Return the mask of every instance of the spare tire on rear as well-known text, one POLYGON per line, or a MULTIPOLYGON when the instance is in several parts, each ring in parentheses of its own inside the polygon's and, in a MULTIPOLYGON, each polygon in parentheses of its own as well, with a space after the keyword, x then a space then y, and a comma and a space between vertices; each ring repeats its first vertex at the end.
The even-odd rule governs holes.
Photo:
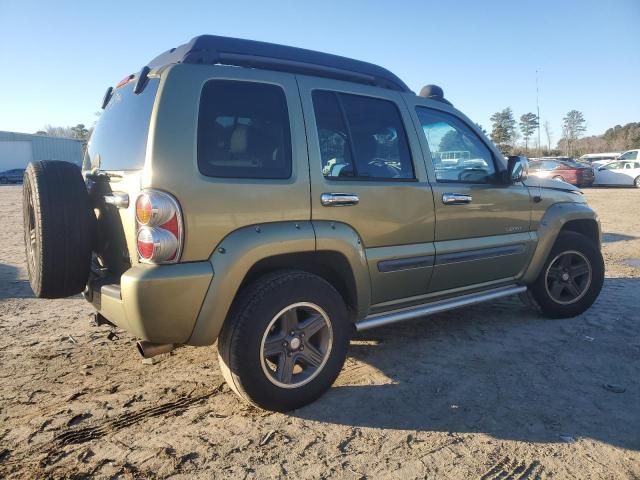
POLYGON ((71 163, 60 161, 38 161, 28 165, 24 175, 23 196, 23 206, 24 234, 29 280, 34 294, 40 298, 61 298, 74 295, 83 291, 89 277, 95 216, 91 207, 86 187, 79 167, 71 163))

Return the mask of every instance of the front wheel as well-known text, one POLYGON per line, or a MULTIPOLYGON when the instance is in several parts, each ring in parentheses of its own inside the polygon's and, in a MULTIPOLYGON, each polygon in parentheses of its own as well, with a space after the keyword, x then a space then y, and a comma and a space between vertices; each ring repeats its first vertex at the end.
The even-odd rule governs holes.
POLYGON ((537 279, 530 287, 531 294, 544 315, 551 318, 565 318, 577 316, 587 310, 594 302, 600 293, 604 280, 604 263, 602 255, 596 244, 583 235, 572 232, 562 232, 558 237, 537 279))
POLYGON ((264 276, 244 289, 236 301, 220 335, 218 346, 220 367, 227 383, 245 401, 262 408, 278 411, 287 411, 301 407, 315 400, 329 388, 341 370, 345 359, 351 332, 346 306, 340 294, 327 282, 318 276, 305 272, 283 270, 264 276))

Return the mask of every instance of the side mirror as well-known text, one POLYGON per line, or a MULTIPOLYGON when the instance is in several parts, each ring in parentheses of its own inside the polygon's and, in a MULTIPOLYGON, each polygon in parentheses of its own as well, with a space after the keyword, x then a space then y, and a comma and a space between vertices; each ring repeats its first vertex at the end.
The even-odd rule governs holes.
POLYGON ((527 157, 521 156, 508 156, 507 175, 507 182, 512 184, 526 180, 528 176, 529 164, 527 157))

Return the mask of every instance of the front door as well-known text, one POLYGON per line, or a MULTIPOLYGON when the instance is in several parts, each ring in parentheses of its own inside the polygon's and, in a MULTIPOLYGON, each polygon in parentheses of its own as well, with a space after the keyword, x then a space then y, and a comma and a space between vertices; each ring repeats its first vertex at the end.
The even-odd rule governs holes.
POLYGON ((505 164, 501 156, 467 119, 454 109, 434 100, 416 99, 414 107, 416 125, 421 134, 427 167, 432 181, 436 218, 435 244, 436 256, 430 291, 439 292, 453 289, 476 288, 511 282, 522 274, 533 252, 534 236, 530 231, 530 197, 528 189, 522 183, 509 184, 502 181, 505 164))
POLYGON ((320 222, 340 225, 355 230, 363 245, 370 273, 374 308, 391 308, 404 298, 427 294, 434 258, 434 204, 418 139, 405 105, 397 92, 389 90, 333 80, 299 76, 298 80, 307 130, 310 167, 312 219, 317 226, 320 222))

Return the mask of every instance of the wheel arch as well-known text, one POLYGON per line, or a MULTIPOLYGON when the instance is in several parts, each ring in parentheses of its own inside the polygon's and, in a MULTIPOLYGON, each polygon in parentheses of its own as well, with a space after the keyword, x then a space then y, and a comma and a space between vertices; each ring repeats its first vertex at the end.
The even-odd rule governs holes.
POLYGON ((358 309, 358 295, 356 283, 352 268, 346 258, 342 253, 334 251, 313 251, 311 252, 300 252, 277 255, 264 258, 252 266, 243 279, 240 289, 262 276, 277 270, 287 269, 304 271, 319 276, 335 287, 344 300, 350 311, 354 316, 358 309))
POLYGON ((585 203, 574 203, 566 202, 552 205, 548 208, 540 222, 537 232, 538 242, 532 258, 522 278, 522 282, 526 284, 533 283, 538 276, 559 234, 564 231, 570 231, 584 235, 595 243, 601 249, 601 235, 600 224, 596 213, 585 203))
POLYGON ((229 234, 216 248, 210 258, 214 274, 187 345, 208 345, 214 343, 220 332, 235 299, 243 287, 262 275, 281 269, 295 269, 315 274, 332 284, 345 300, 353 321, 365 317, 370 305, 370 279, 364 251, 358 235, 347 225, 324 222, 282 222, 244 227, 229 234))
POLYGON ((559 234, 565 231, 569 231, 581 234, 588 238, 593 242, 600 247, 601 243, 600 230, 598 223, 596 219, 578 218, 579 219, 570 220, 563 224, 559 234))

